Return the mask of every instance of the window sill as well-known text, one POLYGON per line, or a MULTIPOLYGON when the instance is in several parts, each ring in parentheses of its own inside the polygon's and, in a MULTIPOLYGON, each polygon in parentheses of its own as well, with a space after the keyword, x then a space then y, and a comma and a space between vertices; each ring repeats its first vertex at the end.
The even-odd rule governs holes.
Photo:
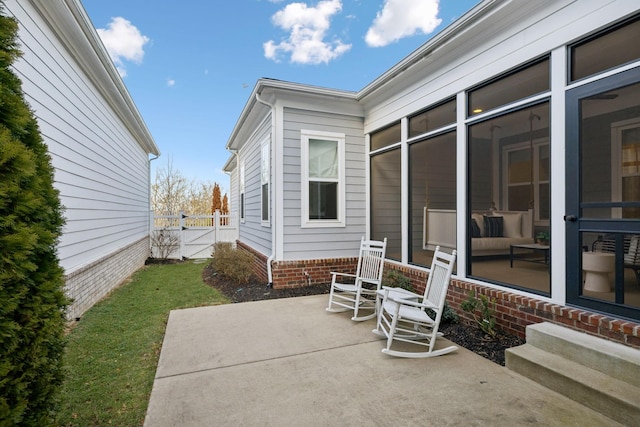
POLYGON ((302 223, 301 228, 342 228, 347 227, 345 223, 341 221, 329 220, 319 220, 317 221, 307 221, 302 223))

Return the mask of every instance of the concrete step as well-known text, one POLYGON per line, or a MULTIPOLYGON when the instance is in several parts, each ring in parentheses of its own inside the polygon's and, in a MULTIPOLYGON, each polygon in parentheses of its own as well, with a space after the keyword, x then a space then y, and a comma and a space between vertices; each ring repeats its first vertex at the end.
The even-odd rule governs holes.
POLYGON ((551 323, 544 322, 537 324, 531 325, 526 328, 526 343, 559 356, 567 358, 575 362, 596 370, 619 380, 628 382, 635 386, 640 388, 640 350, 639 350, 551 323))
POLYGON ((636 425, 640 417, 640 387, 638 383, 638 371, 640 364, 640 351, 559 326, 547 323, 527 326, 527 344, 507 350, 505 356, 506 367, 625 425, 636 425))

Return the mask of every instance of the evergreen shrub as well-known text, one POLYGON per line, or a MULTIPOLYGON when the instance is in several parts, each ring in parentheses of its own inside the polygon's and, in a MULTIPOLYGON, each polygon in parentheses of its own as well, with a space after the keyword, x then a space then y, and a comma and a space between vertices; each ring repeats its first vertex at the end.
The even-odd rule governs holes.
POLYGON ((4 10, 0 4, 0 425, 37 426, 50 424, 56 404, 56 393, 63 379, 62 357, 64 348, 64 310, 67 304, 63 291, 63 272, 56 254, 56 245, 63 225, 62 210, 57 191, 53 188, 53 170, 34 115, 25 101, 20 81, 12 70, 12 64, 20 54, 16 41, 17 21, 4 15, 4 10))

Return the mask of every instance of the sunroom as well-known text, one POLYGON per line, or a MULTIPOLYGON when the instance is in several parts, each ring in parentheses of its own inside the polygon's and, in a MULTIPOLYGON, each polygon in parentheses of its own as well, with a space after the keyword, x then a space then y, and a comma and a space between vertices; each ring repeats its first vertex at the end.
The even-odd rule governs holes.
POLYGON ((521 15, 522 11, 495 10, 482 26, 484 39, 478 39, 480 28, 467 28, 465 35, 448 39, 446 33, 432 42, 427 54, 407 59, 401 72, 382 76, 384 91, 373 83, 362 91, 366 109, 375 112, 365 119, 369 153, 370 232, 373 239, 389 238, 387 257, 403 265, 426 269, 436 244, 459 253, 456 275, 461 280, 561 304, 566 304, 636 320, 640 319, 640 277, 636 263, 640 256, 640 50, 633 41, 640 32, 640 18, 631 10, 582 10, 583 22, 555 30, 566 10, 542 11, 538 6, 529 18, 521 15), (391 91, 396 94, 377 109, 371 106, 391 91), (502 27, 488 30, 488 22, 502 22, 502 27), (611 19, 609 25, 601 26, 604 17, 611 19))

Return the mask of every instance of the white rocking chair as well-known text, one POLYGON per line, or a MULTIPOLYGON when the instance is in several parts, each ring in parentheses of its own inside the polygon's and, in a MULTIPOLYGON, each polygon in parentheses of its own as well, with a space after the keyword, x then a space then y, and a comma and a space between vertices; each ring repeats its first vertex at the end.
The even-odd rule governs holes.
POLYGON ((436 338, 443 335, 438 330, 444 307, 447 292, 456 256, 455 250, 450 254, 440 251, 439 245, 435 251, 424 295, 421 295, 397 288, 384 287, 378 294, 382 299, 379 308, 376 328, 372 332, 387 339, 387 346, 382 352, 392 356, 410 358, 421 358, 439 356, 457 350, 457 346, 450 346, 442 349, 434 350, 436 338), (420 352, 391 350, 394 340, 427 347, 427 351, 420 352))
POLYGON ((362 237, 356 274, 331 272, 332 280, 327 311, 332 312, 340 312, 353 310, 353 321, 363 321, 376 317, 376 293, 381 287, 387 240, 381 241, 366 240, 362 237), (359 316, 361 310, 372 311, 369 315, 359 316))

